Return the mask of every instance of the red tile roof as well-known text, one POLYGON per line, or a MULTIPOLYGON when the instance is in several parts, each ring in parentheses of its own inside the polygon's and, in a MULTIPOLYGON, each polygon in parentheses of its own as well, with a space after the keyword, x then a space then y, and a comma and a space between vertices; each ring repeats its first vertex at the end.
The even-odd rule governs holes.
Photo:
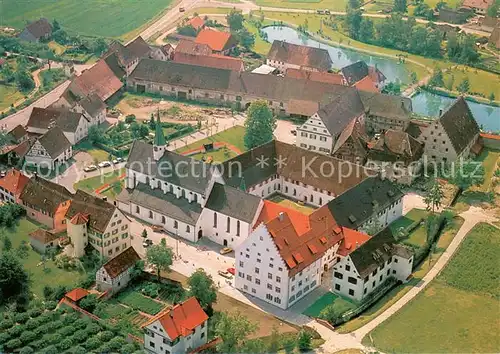
POLYGON ((353 86, 357 88, 358 90, 372 92, 377 93, 381 91, 375 86, 375 84, 370 76, 367 76, 362 79, 354 84, 353 86))
POLYGON ((292 276, 298 273, 323 256, 325 251, 332 247, 343 239, 342 229, 338 225, 326 205, 318 209, 308 216, 308 227, 297 222, 286 212, 264 224, 272 237, 282 258, 283 258, 289 269, 289 275, 292 276), (296 229, 295 224, 300 225, 302 228, 296 229))
POLYGON ((203 27, 205 23, 205 21, 201 18, 199 16, 195 16, 186 23, 189 25, 190 25, 197 30, 203 27))
POLYGON ((346 256, 349 254, 368 240, 370 239, 370 236, 366 234, 352 229, 346 228, 342 228, 344 237, 336 253, 342 256, 346 256))
POLYGON ((104 101, 110 97, 119 90, 120 90, 123 85, 122 81, 117 77, 113 71, 108 65, 104 59, 101 59, 93 66, 74 79, 71 85, 71 90, 82 96, 87 96, 94 93, 103 101, 104 101))
POLYGON ((335 84, 336 85, 343 85, 344 80, 342 74, 337 74, 325 72, 313 72, 305 70, 295 69, 289 68, 286 72, 286 76, 298 79, 306 79, 319 82, 335 84))
POLYGON ((20 195, 29 180, 29 178, 16 169, 11 169, 13 170, 8 171, 5 177, 0 179, 0 186, 9 192, 12 192, 15 196, 20 195))
POLYGON ((71 218, 70 222, 75 225, 78 225, 85 224, 89 221, 88 217, 88 213, 87 215, 85 215, 81 213, 77 213, 71 218))
POLYGON ((175 48, 175 52, 174 57, 177 53, 181 53, 197 55, 208 55, 212 54, 212 49, 206 44, 195 43, 195 42, 188 40, 180 40, 175 48))
POLYGON ((194 55, 182 53, 175 53, 173 61, 175 62, 193 65, 223 69, 226 69, 240 72, 244 70, 244 62, 240 59, 227 56, 217 55, 194 55))
POLYGON ((159 321, 165 331, 169 337, 172 342, 179 337, 184 337, 191 334, 196 327, 201 325, 204 322, 208 320, 208 316, 204 311, 195 297, 191 297, 182 303, 178 304, 168 311, 162 312, 143 325, 142 326, 143 328, 157 321, 159 321))
POLYGON ((66 293, 65 297, 75 302, 76 302, 80 300, 89 294, 90 293, 86 290, 82 288, 76 288, 70 291, 71 292, 66 293))
POLYGON ((212 50, 217 51, 221 51, 226 50, 234 46, 235 42, 232 36, 229 32, 224 32, 211 29, 202 29, 197 36, 194 43, 203 44, 207 44, 212 50))
POLYGON ((264 200, 264 203, 259 216, 255 224, 255 228, 262 223, 266 223, 278 217, 281 212, 285 213, 286 212, 290 218, 292 222, 294 227, 298 234, 302 234, 306 232, 309 228, 309 220, 308 216, 294 209, 285 207, 279 204, 268 200, 264 200))

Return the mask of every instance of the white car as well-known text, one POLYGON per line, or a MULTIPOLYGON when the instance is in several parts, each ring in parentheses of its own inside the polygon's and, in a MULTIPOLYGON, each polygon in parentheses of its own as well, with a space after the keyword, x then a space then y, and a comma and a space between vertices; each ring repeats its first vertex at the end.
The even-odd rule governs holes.
POLYGON ((86 166, 84 169, 85 172, 89 172, 97 170, 97 166, 93 165, 88 165, 90 166, 86 166))
POLYGON ((107 167, 111 166, 111 162, 107 161, 102 161, 104 162, 101 162, 97 165, 101 168, 107 167))

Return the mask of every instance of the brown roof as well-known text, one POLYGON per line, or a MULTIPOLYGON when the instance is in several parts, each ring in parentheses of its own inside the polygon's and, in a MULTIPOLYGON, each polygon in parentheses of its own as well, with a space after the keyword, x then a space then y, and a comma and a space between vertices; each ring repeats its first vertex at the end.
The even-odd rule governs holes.
POLYGON ((21 125, 17 125, 16 127, 9 131, 9 134, 17 141, 18 141, 26 135, 27 133, 26 129, 21 125))
POLYGON ((213 51, 224 51, 233 47, 236 46, 237 42, 234 36, 233 36, 228 32, 219 31, 209 28, 205 28, 200 31, 194 41, 195 43, 208 45, 213 51))
POLYGON ((447 111, 443 113, 439 119, 440 122, 447 134, 457 154, 460 154, 467 146, 480 132, 479 127, 468 105, 463 96, 460 96, 447 111))
POLYGON ((375 85, 374 81, 368 76, 366 76, 366 77, 355 83, 353 86, 362 91, 375 92, 377 93, 381 91, 375 86, 375 85))
POLYGON ((196 16, 192 18, 186 23, 189 25, 190 25, 197 30, 203 27, 205 23, 205 22, 201 17, 197 16, 196 16))
POLYGON ((34 176, 29 180, 21 194, 20 198, 23 202, 25 204, 36 207, 37 209, 46 211, 52 216, 61 203, 70 201, 72 197, 71 193, 63 186, 51 182, 40 177, 34 176))
POLYGON ((141 36, 137 36, 133 41, 126 45, 126 47, 132 55, 136 57, 137 58, 144 58, 148 57, 151 50, 150 46, 147 43, 141 36))
POLYGON ((89 69, 84 71, 81 75, 76 77, 71 84, 71 90, 76 94, 82 96, 87 96, 94 93, 103 101, 104 101, 120 90, 123 84, 105 60, 101 59, 93 66, 89 69))
POLYGON ((242 60, 238 58, 231 57, 219 55, 195 55, 182 53, 178 52, 180 53, 175 53, 173 61, 175 62, 193 65, 203 66, 231 70, 240 72, 244 70, 244 64, 242 60))
POLYGON ((0 186, 7 191, 12 193, 16 196, 21 194, 26 185, 29 181, 29 178, 16 169, 10 169, 6 174, 4 178, 0 178, 0 186))
POLYGON ((277 247, 280 254, 289 269, 289 275, 292 276, 298 273, 323 256, 324 252, 341 241, 343 237, 342 228, 338 226, 327 207, 323 207, 318 209, 309 216, 308 228, 306 232, 299 234, 287 212, 283 212, 282 214, 265 224, 268 231, 277 247))
POLYGON ((62 153, 70 148, 71 144, 64 134, 63 130, 57 126, 49 129, 45 134, 38 138, 38 142, 42 145, 49 156, 53 159, 59 157, 62 153))
POLYGON ((131 267, 135 265, 135 264, 140 258, 136 251, 135 251, 133 247, 130 247, 103 265, 104 268, 109 276, 113 279, 117 277, 125 271, 131 267))
POLYGON ((207 44, 197 43, 187 40, 180 40, 176 47, 175 48, 175 52, 174 57, 175 59, 175 54, 180 53, 190 54, 195 55, 208 55, 212 54, 212 49, 207 44))
POLYGON ((29 237, 38 241, 42 243, 42 244, 46 244, 54 241, 58 239, 61 235, 60 233, 55 233, 48 230, 42 229, 38 229, 28 235, 30 236, 29 237))
POLYGON ((27 139, 18 145, 13 149, 11 151, 16 153, 18 157, 24 157, 28 152, 33 144, 35 139, 27 139))
POLYGON ((109 203, 97 197, 91 195, 81 190, 77 190, 77 192, 73 195, 73 199, 69 208, 66 213, 66 218, 71 219, 79 213, 88 217, 90 227, 100 232, 104 232, 116 209, 116 207, 109 203))
POLYGON ((372 140, 368 145, 369 149, 368 158, 377 161, 402 161, 406 163, 419 160, 424 152, 423 144, 418 141, 406 132, 394 130, 388 130, 378 139, 372 140))
POLYGON ((300 115, 305 116, 310 116, 317 112, 319 108, 319 103, 315 101, 309 101, 297 99, 290 99, 288 103, 288 107, 287 109, 290 114, 300 115))
POLYGON ((351 145, 352 143, 351 152, 353 153, 363 161, 365 160, 367 150, 366 149, 366 145, 369 139, 364 129, 364 124, 360 123, 358 119, 355 118, 346 126, 339 136, 334 146, 332 154, 334 155, 348 140, 351 145))
POLYGON ((490 6, 493 4, 494 0, 464 0, 463 4, 461 5, 464 7, 469 7, 469 8, 485 10, 490 6))
POLYGON ((272 46, 267 55, 267 59, 283 62, 300 66, 301 67, 307 67, 316 69, 319 71, 328 71, 332 65, 332 61, 328 52, 326 49, 293 44, 283 41, 275 40, 272 45, 272 46))
POLYGON ((26 26, 26 30, 28 30, 36 39, 40 39, 40 38, 51 34, 52 32, 52 26, 46 18, 41 18, 38 20, 33 22, 26 26))
POLYGON ((53 126, 57 126, 65 132, 75 132, 82 118, 82 114, 77 112, 73 112, 66 109, 51 109, 34 107, 27 123, 28 128, 48 129, 53 126))
POLYGON ((304 70, 289 68, 286 72, 286 76, 289 77, 299 79, 305 79, 338 85, 342 85, 344 80, 342 75, 338 74, 331 73, 325 72, 319 72, 304 70))
POLYGON ((362 91, 358 91, 366 113, 369 115, 379 116, 387 118, 403 120, 409 120, 412 109, 412 102, 410 98, 400 96, 383 94, 374 92, 362 91))

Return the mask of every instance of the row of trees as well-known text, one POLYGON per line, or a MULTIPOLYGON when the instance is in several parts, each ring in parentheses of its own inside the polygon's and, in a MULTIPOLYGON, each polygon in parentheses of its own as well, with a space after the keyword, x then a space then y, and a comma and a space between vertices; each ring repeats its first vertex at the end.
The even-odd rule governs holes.
MULTIPOLYGON (((450 75, 445 83, 443 71, 438 68, 435 68, 431 77, 428 83, 429 86, 442 87, 446 87, 449 91, 455 89, 462 94, 469 92, 470 87, 470 83, 468 78, 466 77, 460 82, 455 86, 454 85, 455 80, 454 75, 450 75)), ((492 97, 490 95, 490 100, 494 100, 494 93, 492 97)))

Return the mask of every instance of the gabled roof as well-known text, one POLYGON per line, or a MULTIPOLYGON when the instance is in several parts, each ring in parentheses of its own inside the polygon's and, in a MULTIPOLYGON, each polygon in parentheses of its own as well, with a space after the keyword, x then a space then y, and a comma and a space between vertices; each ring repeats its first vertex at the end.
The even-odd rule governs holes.
POLYGON ((342 256, 347 256, 358 248, 362 246, 364 243, 370 239, 370 236, 365 233, 344 227, 342 228, 344 237, 336 253, 342 256))
POLYGON ((353 86, 362 91, 375 92, 377 93, 381 91, 375 86, 375 85, 374 81, 368 76, 367 76, 362 79, 354 84, 353 86))
POLYGON ((333 73, 312 71, 304 70, 289 68, 286 72, 286 76, 289 77, 299 79, 304 79, 332 84, 337 85, 342 85, 344 80, 342 75, 333 73))
POLYGON ((70 111, 66 109, 51 109, 34 107, 27 123, 27 128, 48 129, 53 126, 58 126, 62 131, 74 133, 77 129, 81 119, 85 119, 81 113, 70 111))
POLYGON ((447 111, 442 114, 439 120, 450 140, 453 147, 458 155, 465 149, 472 140, 476 136, 480 133, 479 127, 468 105, 463 96, 460 96, 447 111))
POLYGON ((176 305, 171 309, 161 312, 146 323, 140 327, 145 328, 158 320, 171 341, 173 341, 180 337, 184 337, 192 334, 194 329, 203 323, 208 320, 208 316, 203 310, 194 296, 181 303, 176 305))
POLYGON ((381 179, 379 176, 367 178, 357 185, 349 189, 334 199, 328 202, 327 206, 340 226, 349 228, 356 229, 374 215, 383 210, 388 206, 401 199, 404 195, 394 183, 386 179, 381 179))
POLYGON ((353 85, 369 75, 369 68, 365 61, 359 61, 354 63, 353 63, 342 68, 341 71, 344 77, 347 81, 349 85, 353 85))
POLYGON ((17 156, 21 158, 25 156, 29 151, 34 142, 35 139, 31 138, 29 138, 18 145, 13 149, 10 151, 16 154, 17 156))
POLYGON ((43 146, 49 156, 53 159, 57 158, 65 151, 71 147, 71 144, 66 137, 61 129, 57 126, 49 129, 45 134, 38 138, 38 142, 43 146))
POLYGON ((138 36, 131 42, 126 45, 126 47, 132 55, 136 57, 137 58, 144 58, 148 57, 150 52, 151 52, 151 49, 147 42, 140 36, 138 36))
POLYGON ((58 239, 61 235, 61 233, 57 233, 47 230, 39 228, 29 234, 29 237, 38 241, 45 245, 46 244, 54 241, 58 239))
POLYGON ((368 153, 368 158, 377 161, 392 161, 390 162, 401 161, 407 163, 419 160, 424 152, 424 145, 404 131, 389 130, 377 139, 372 140, 368 145, 369 150, 368 153))
POLYGON ((195 55, 180 53, 175 53, 173 61, 175 62, 193 65, 224 69, 236 71, 244 71, 244 66, 242 59, 232 57, 212 54, 213 55, 195 55))
POLYGON ((121 64, 125 66, 131 63, 138 58, 137 57, 134 53, 133 53, 125 46, 119 42, 118 41, 114 41, 109 47, 107 52, 105 53, 103 57, 105 58, 109 56, 114 54, 121 64))
POLYGON ((89 194, 81 190, 77 190, 73 196, 71 204, 66 213, 65 217, 71 220, 79 214, 88 220, 88 226, 100 232, 105 232, 107 225, 112 218, 116 210, 115 206, 99 198, 89 194))
POLYGON ((272 45, 272 46, 267 55, 267 59, 297 65, 301 67, 308 67, 317 69, 319 71, 327 71, 331 69, 332 63, 331 57, 326 49, 288 43, 284 41, 275 40, 272 45))
POLYGON ((46 18, 40 18, 39 20, 32 22, 28 25, 26 26, 26 30, 28 30, 36 39, 40 39, 40 38, 51 34, 52 32, 52 26, 46 18))
POLYGON ((27 133, 26 129, 21 125, 18 125, 8 132, 9 136, 10 135, 17 141, 18 141, 26 135, 27 133))
POLYGON ((300 235, 305 233, 310 228, 308 215, 302 213, 295 209, 289 208, 277 203, 273 202, 269 200, 264 200, 263 203, 264 203, 258 218, 254 226, 257 227, 262 223, 266 223, 278 217, 279 217, 280 213, 286 213, 290 219, 296 232, 300 235))
POLYGON ((325 125, 329 132, 334 137, 341 133, 346 126, 354 119, 360 116, 364 113, 364 107, 359 94, 355 88, 350 88, 346 87, 345 93, 337 96, 325 106, 319 109, 317 113, 320 118, 325 125))
POLYGON ((403 120, 410 120, 410 115, 412 111, 412 103, 410 98, 400 96, 364 91, 359 91, 359 94, 367 115, 372 115, 403 120))
POLYGON ((93 92, 88 95, 80 96, 72 91, 70 85, 65 91, 62 96, 69 104, 73 106, 76 104, 80 104, 87 113, 93 117, 98 113, 106 108, 105 103, 101 100, 97 94, 93 92))
POLYGON ((223 51, 231 48, 236 45, 236 39, 228 32, 219 31, 209 28, 205 28, 200 31, 195 39, 195 43, 208 45, 212 50, 217 51, 223 51))
POLYGON ((14 196, 20 195, 26 185, 29 181, 29 178, 16 169, 10 169, 6 174, 4 178, 0 178, 0 187, 4 188, 5 190, 14 194, 14 196))
POLYGON ((135 249, 131 246, 121 253, 103 265, 104 268, 107 274, 113 279, 117 277, 124 272, 134 265, 140 258, 135 249))
POLYGON ((61 203, 69 201, 72 199, 72 195, 65 187, 46 180, 40 177, 34 176, 29 180, 21 194, 20 199, 26 204, 30 206, 34 206, 38 209, 47 211, 52 216, 61 203))
POLYGON ((70 223, 74 225, 82 225, 88 223, 89 219, 89 214, 77 213, 70 219, 70 223))
POLYGON ((191 26, 195 29, 197 30, 201 28, 205 25, 205 21, 200 17, 199 16, 195 16, 188 21, 187 24, 191 26))
POLYGON ((175 54, 180 53, 190 54, 195 55, 208 55, 212 54, 212 49, 207 44, 197 43, 187 40, 184 39, 180 40, 175 48, 175 52, 174 57, 175 59, 175 54))
POLYGON ((216 182, 213 186, 210 194, 205 205, 206 208, 251 224, 255 217, 261 201, 261 198, 230 186, 221 184, 216 182))
POLYGON ((369 139, 364 129, 364 125, 355 117, 343 130, 335 143, 332 154, 333 155, 349 140, 352 145, 352 152, 354 152, 363 162, 367 152, 366 145, 369 139))
POLYGON ((76 302, 80 300, 86 296, 90 293, 86 290, 82 288, 76 288, 65 294, 65 298, 66 297, 75 302, 76 302))

